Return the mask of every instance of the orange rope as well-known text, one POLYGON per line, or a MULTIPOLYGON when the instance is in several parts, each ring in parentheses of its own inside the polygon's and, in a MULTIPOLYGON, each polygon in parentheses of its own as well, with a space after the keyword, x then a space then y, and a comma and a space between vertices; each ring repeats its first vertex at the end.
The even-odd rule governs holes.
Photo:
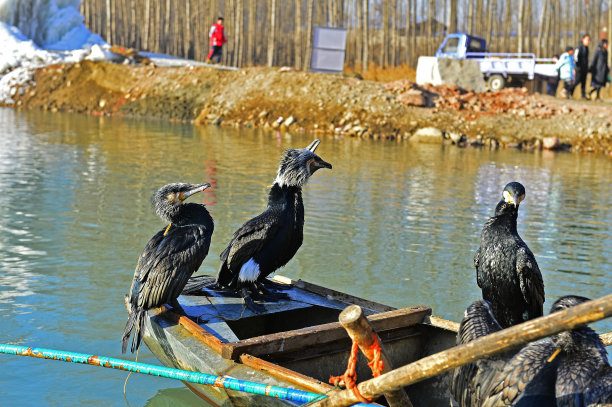
MULTIPOLYGON (((357 343, 353 340, 350 354, 347 365, 347 368, 344 374, 340 376, 331 377, 329 381, 333 385, 338 386, 342 380, 347 390, 351 390, 356 397, 362 402, 367 403, 371 403, 375 399, 368 399, 361 395, 356 384, 357 375, 356 374, 356 365, 359 348, 357 343)), ((378 335, 374 334, 374 341, 370 347, 370 349, 374 355, 372 361, 368 363, 368 365, 372 371, 373 377, 376 377, 382 374, 384 366, 381 356, 381 350, 380 343, 378 339, 378 335)))
POLYGON ((374 377, 380 376, 383 372, 384 368, 384 364, 381 358, 381 348, 379 340, 378 335, 374 334, 374 340, 370 348, 374 355, 373 360, 367 364, 370 368, 374 377))

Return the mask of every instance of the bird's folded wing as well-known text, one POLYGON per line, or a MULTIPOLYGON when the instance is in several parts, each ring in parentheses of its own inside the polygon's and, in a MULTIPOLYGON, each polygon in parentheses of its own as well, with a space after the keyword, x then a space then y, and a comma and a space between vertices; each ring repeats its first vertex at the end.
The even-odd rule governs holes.
POLYGON ((230 270, 237 270, 258 252, 260 251, 265 243, 270 240, 279 229, 279 219, 272 217, 266 217, 262 214, 246 223, 234 233, 232 240, 224 253, 227 259, 223 259, 227 264, 230 270))
POLYGON ((540 377, 543 373, 548 374, 554 374, 555 369, 545 369, 548 359, 553 353, 555 349, 553 342, 548 338, 532 343, 524 348, 506 363, 502 371, 497 374, 496 378, 491 381, 491 385, 486 392, 487 396, 482 405, 485 406, 512 405, 518 398, 528 385, 538 376, 538 380, 542 380, 545 378, 540 377))
POLYGON ((207 247, 210 243, 210 238, 197 227, 189 227, 188 229, 184 228, 171 229, 165 236, 161 233, 156 234, 149 242, 140 256, 136 270, 139 282, 138 291, 139 305, 147 308, 160 305, 165 301, 165 297, 174 284, 181 280, 174 277, 188 272, 191 274, 201 263, 208 253, 207 247))
POLYGON ((530 306, 530 318, 534 318, 543 315, 543 305, 545 297, 544 290, 544 285, 541 273, 533 255, 527 248, 522 247, 518 250, 516 266, 521 290, 526 303, 530 306))

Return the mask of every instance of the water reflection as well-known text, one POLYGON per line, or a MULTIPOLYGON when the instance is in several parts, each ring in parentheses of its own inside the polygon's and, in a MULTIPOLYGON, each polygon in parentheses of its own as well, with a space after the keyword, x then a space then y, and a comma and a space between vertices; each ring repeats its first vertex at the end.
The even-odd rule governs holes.
MULTIPOLYGON (((313 137, 308 136, 213 128, 184 125, 0 109, 0 311, 0 322, 7 328, 3 341, 121 357, 119 341, 125 322, 123 296, 129 287, 135 263, 146 241, 163 226, 152 210, 149 199, 155 189, 168 182, 210 182, 214 186, 196 199, 207 204, 216 224, 210 251, 199 272, 215 274, 219 255, 238 226, 263 210, 280 155, 285 148, 307 146, 313 137)), ((318 172, 304 189, 306 218, 304 246, 281 273, 399 307, 420 304, 430 305, 436 315, 458 321, 467 305, 481 294, 476 286, 473 258, 482 226, 493 212, 505 184, 514 179, 526 185, 528 195, 519 212, 519 232, 535 254, 546 282, 546 309, 559 296, 572 293, 595 297, 609 293, 612 277, 610 261, 612 249, 611 160, 601 156, 493 151, 325 138, 316 153, 334 166, 332 171, 318 172)), ((0 400, 9 405, 63 405, 68 404, 125 405, 122 394, 124 374, 87 367, 1 357, 0 369, 16 373, 0 385, 0 400)), ((162 379, 131 377, 128 394, 131 405, 163 406, 167 395, 174 399, 173 385, 162 379)), ((600 331, 612 331, 612 323, 606 321, 596 325, 600 331)), ((148 351, 143 351, 139 360, 158 363, 148 351)), ((179 397, 176 405, 191 405, 179 397)))

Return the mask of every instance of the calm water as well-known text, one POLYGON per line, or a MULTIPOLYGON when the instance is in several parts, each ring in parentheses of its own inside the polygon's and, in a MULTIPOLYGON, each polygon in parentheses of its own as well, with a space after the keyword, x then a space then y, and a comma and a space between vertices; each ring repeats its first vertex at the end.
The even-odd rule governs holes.
MULTIPOLYGON (((305 147, 313 137, 103 118, 4 110, 0 111, 0 308, 1 342, 120 357, 120 339, 126 318, 122 295, 128 290, 137 258, 148 239, 163 225, 150 207, 149 198, 156 188, 168 182, 211 182, 214 187, 195 199, 206 202, 216 223, 210 253, 199 271, 215 274, 219 255, 234 229, 265 207, 268 187, 275 176, 279 156, 286 147, 305 147)), ((482 225, 491 214, 505 184, 513 179, 526 185, 527 195, 519 213, 519 231, 537 257, 546 284, 546 309, 559 296, 570 293, 596 297, 612 292, 612 160, 603 156, 483 150, 324 138, 317 152, 335 168, 318 172, 304 190, 306 222, 304 245, 282 273, 398 307, 422 304, 432 306, 435 315, 459 321, 466 306, 479 297, 472 260, 482 225)), ((64 406, 87 405, 126 406, 122 393, 124 372, 20 357, 0 355, 0 406, 64 406)), ((129 406, 201 405, 179 381, 132 375, 128 384, 129 406)), ((139 356, 142 362, 158 363, 145 346, 139 356)), ((599 332, 612 330, 612 319, 595 325, 599 332)))

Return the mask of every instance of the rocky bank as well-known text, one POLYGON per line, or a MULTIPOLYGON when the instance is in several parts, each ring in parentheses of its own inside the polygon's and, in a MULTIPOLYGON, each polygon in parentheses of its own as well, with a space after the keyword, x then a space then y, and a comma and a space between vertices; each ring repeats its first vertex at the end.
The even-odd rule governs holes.
POLYGON ((161 118, 170 120, 238 127, 260 127, 295 132, 329 133, 347 137, 364 137, 412 142, 451 143, 460 146, 482 146, 490 148, 553 149, 596 152, 612 155, 612 103, 556 99, 549 96, 529 94, 526 89, 508 89, 492 93, 474 93, 452 86, 419 86, 408 80, 385 83, 360 80, 355 77, 297 72, 289 68, 246 68, 235 71, 224 71, 208 67, 189 67, 167 68, 85 61, 73 64, 52 65, 37 70, 32 81, 14 90, 13 105, 18 108, 40 109, 102 115, 161 118))

